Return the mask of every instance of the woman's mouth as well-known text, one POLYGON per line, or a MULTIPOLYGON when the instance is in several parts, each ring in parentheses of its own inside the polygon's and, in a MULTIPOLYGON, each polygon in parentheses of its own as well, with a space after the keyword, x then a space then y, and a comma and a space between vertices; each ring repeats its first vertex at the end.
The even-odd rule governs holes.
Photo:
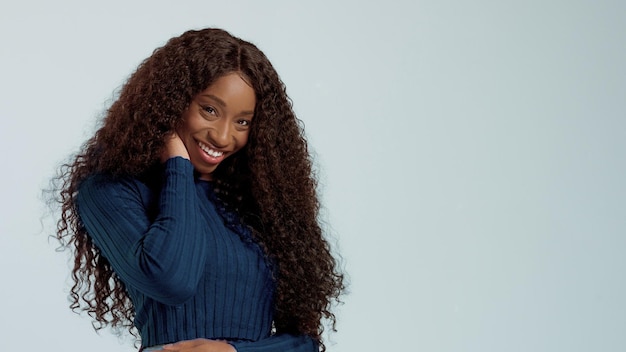
POLYGON ((204 153, 213 158, 221 158, 224 154, 224 152, 215 150, 210 147, 202 142, 198 141, 198 144, 200 148, 204 153))

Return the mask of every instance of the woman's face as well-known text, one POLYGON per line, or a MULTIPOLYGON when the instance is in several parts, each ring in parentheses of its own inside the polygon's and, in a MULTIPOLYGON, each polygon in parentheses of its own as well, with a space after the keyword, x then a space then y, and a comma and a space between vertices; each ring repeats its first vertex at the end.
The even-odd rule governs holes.
POLYGON ((183 124, 177 131, 189 154, 190 160, 196 170, 200 174, 202 179, 210 180, 212 173, 223 160, 237 152, 247 144, 250 126, 253 118, 256 101, 255 93, 252 87, 245 82, 238 73, 230 73, 218 79, 206 89, 195 96, 187 109, 183 114, 183 124))

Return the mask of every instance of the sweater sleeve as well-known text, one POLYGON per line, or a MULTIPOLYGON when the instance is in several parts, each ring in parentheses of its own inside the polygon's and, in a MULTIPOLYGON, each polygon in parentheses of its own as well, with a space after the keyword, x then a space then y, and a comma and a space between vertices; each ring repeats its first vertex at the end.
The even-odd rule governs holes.
POLYGON ((319 348, 318 343, 308 336, 304 335, 278 334, 257 341, 233 342, 229 343, 239 352, 318 352, 319 348))
POLYGON ((199 205, 193 177, 193 167, 188 160, 179 157, 170 159, 165 163, 164 176, 164 184, 158 197, 158 214, 151 220, 136 181, 127 179, 123 180, 100 176, 89 178, 80 187, 76 200, 79 217, 89 235, 118 276, 128 285, 165 304, 174 305, 182 304, 195 293, 204 267, 206 244, 199 227, 202 222, 197 209, 199 205))

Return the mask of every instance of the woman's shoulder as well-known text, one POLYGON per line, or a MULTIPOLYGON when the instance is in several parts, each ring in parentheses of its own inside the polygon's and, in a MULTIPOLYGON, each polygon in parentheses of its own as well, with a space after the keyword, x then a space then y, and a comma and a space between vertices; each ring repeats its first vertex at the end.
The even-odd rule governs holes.
POLYGON ((132 189, 149 188, 146 183, 137 177, 127 176, 116 176, 106 173, 97 173, 88 176, 79 184, 79 192, 88 190, 93 191, 102 191, 127 188, 132 189))
POLYGON ((157 182, 152 182, 152 180, 138 177, 126 176, 116 176, 105 173, 98 173, 89 176, 83 180, 78 188, 78 198, 87 198, 96 199, 113 198, 126 199, 133 198, 141 201, 141 203, 147 204, 151 203, 158 192, 158 188, 156 186, 157 182))

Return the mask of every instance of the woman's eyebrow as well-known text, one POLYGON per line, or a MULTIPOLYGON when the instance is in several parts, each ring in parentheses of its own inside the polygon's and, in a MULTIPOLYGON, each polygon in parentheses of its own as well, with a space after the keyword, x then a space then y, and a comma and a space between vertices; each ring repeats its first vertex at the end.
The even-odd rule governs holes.
POLYGON ((216 96, 211 94, 202 94, 201 97, 207 97, 213 100, 219 105, 222 107, 226 107, 226 103, 223 100, 216 96))
MULTIPOLYGON (((212 94, 202 94, 199 96, 208 98, 216 102, 220 107, 225 108, 226 108, 226 103, 220 98, 212 94)), ((242 111, 237 115, 254 115, 254 111, 244 110, 246 111, 242 111)))

